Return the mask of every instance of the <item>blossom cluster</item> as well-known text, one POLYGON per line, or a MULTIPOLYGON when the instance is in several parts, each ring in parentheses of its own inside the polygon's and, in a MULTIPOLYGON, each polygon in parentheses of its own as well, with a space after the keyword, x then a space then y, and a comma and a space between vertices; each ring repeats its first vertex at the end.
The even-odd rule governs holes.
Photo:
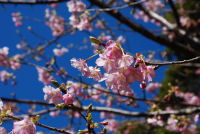
POLYGON ((105 44, 105 49, 99 54, 99 58, 96 61, 96 65, 100 67, 102 66, 103 67, 105 71, 104 75, 101 74, 100 69, 96 67, 88 66, 85 60, 81 59, 80 60, 76 60, 75 58, 71 59, 71 62, 72 66, 80 70, 83 76, 90 78, 92 78, 96 81, 101 81, 105 80, 107 87, 111 89, 116 93, 120 93, 120 94, 129 96, 133 96, 133 93, 129 86, 131 84, 135 81, 139 81, 141 82, 148 81, 152 81, 152 76, 155 77, 155 73, 154 68, 153 66, 147 66, 144 61, 142 55, 137 54, 137 59, 134 66, 133 65, 134 61, 134 57, 125 53, 123 49, 120 44, 120 43, 110 40, 105 44))
POLYGON ((59 88, 56 88, 56 89, 50 86, 45 86, 43 89, 44 94, 45 92, 44 99, 44 100, 51 104, 55 104, 56 105, 61 103, 63 99, 64 101, 64 103, 68 105, 69 104, 73 104, 74 99, 74 95, 73 97, 68 91, 66 94, 62 95, 62 93, 59 88))
POLYGON ((77 1, 73 0, 72 0, 68 2, 67 1, 67 6, 70 13, 71 11, 72 15, 69 17, 70 23, 74 28, 76 28, 81 31, 84 30, 92 30, 92 28, 89 18, 89 14, 88 12, 84 12, 86 8, 86 5, 82 2, 78 0, 77 1), (81 15, 78 14, 81 13, 81 15))
POLYGON ((178 97, 183 98, 185 104, 196 105, 196 106, 200 106, 200 98, 192 93, 188 92, 184 93, 177 91, 176 90, 175 95, 178 97))
POLYGON ((49 73, 46 69, 39 67, 35 68, 37 69, 39 75, 39 79, 38 77, 39 81, 40 81, 45 84, 49 84, 52 82, 50 81, 54 79, 50 72, 49 73))
POLYGON ((64 32, 64 28, 65 24, 64 18, 56 15, 56 11, 54 9, 51 13, 50 10, 48 8, 45 10, 46 14, 45 16, 47 20, 46 25, 50 27, 52 31, 52 35, 54 36, 58 36, 62 34, 64 32))
POLYGON ((11 68, 15 70, 19 69, 21 66, 20 61, 22 57, 20 55, 16 55, 10 58, 8 56, 9 52, 9 48, 7 47, 2 47, 4 48, 0 48, 0 67, 4 67, 11 68))
POLYGON ((60 48, 57 48, 53 49, 54 54, 57 56, 62 56, 63 54, 68 52, 69 50, 67 48, 63 47, 59 49, 60 48))
POLYGON ((11 73, 6 72, 8 71, 2 70, 4 71, 0 71, 0 77, 2 82, 6 82, 8 79, 13 77, 13 74, 11 73))
POLYGON ((15 24, 16 27, 22 26, 22 17, 20 13, 21 12, 16 12, 18 13, 12 13, 12 19, 15 24))
MULTIPOLYGON (((19 121, 15 121, 13 124, 12 134, 36 134, 36 127, 34 123, 30 121, 29 117, 25 116, 23 120, 19 121)), ((5 111, 9 109, 6 108, 6 104, 5 106, 0 98, 0 115, 8 114, 6 113, 1 114, 3 113, 1 112, 7 112, 5 111)), ((0 127, 0 133, 3 134, 7 134, 7 130, 3 127, 0 127)), ((9 112, 10 116, 12 113, 9 112)))

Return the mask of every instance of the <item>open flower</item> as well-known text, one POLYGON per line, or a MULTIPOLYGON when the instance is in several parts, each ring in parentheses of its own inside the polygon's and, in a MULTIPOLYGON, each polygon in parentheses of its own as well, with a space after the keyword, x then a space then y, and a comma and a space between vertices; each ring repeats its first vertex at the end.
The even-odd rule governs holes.
POLYGON ((62 101, 62 94, 60 90, 58 89, 60 88, 56 88, 56 89, 50 86, 45 86, 43 89, 44 94, 45 92, 44 98, 48 103, 52 104, 52 103, 56 105, 57 104, 61 103, 62 101))
POLYGON ((31 122, 28 116, 25 116, 23 120, 14 122, 12 132, 12 134, 35 134, 36 132, 36 128, 35 124, 31 122))

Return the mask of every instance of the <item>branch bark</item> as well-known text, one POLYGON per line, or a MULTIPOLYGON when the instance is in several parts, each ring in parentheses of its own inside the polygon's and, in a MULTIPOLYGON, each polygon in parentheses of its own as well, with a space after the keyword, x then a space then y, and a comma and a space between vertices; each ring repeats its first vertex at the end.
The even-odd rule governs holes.
MULTIPOLYGON (((156 115, 167 116, 171 114, 180 115, 188 115, 198 113, 200 112, 200 107, 195 107, 182 109, 176 110, 172 110, 160 111, 145 113, 147 112, 136 112, 130 111, 114 108, 105 107, 93 106, 92 109, 92 111, 99 112, 104 112, 111 113, 119 115, 134 117, 152 117, 156 115)), ((66 109, 71 109, 75 111, 86 111, 88 110, 88 106, 83 106, 79 107, 70 105, 67 105, 63 108, 66 109)), ((31 104, 33 102, 38 102, 36 103, 44 105, 49 106, 56 106, 53 104, 49 104, 45 102, 33 101, 31 101, 27 104, 31 104)), ((18 100, 19 103, 27 103, 27 101, 18 100)), ((7 100, 4 98, 2 98, 3 101, 7 100)), ((16 100, 12 101, 15 102, 16 102, 16 100)))
MULTIPOLYGON (((200 54, 200 53, 191 48, 185 46, 179 43, 174 41, 170 41, 167 39, 153 33, 148 30, 140 25, 139 25, 135 23, 131 20, 124 16, 122 14, 115 10, 116 11, 110 10, 112 11, 106 11, 108 14, 112 16, 116 19, 122 23, 126 25, 133 30, 150 39, 160 44, 170 48, 175 51, 177 52, 186 53, 184 54, 191 57, 195 56, 199 56, 200 54)), ((91 3, 101 8, 110 8, 109 5, 105 4, 102 2, 95 0, 87 0, 91 3)))

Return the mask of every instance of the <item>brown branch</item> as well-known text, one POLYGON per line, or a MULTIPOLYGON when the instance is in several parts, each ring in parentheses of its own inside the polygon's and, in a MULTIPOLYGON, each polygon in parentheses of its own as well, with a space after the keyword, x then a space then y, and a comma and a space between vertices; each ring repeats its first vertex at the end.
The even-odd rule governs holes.
MULTIPOLYGON (((133 30, 154 41, 160 44, 170 48, 175 51, 185 53, 185 55, 190 56, 196 56, 200 55, 200 53, 191 48, 186 47, 179 43, 174 41, 170 41, 167 39, 153 33, 140 25, 139 25, 135 23, 131 20, 124 16, 122 14, 115 10, 116 11, 111 10, 113 11, 106 11, 108 14, 112 16, 119 21, 124 24, 131 28, 133 30)), ((110 8, 109 5, 103 3, 103 2, 96 0, 87 0, 91 3, 94 4, 99 7, 102 8, 110 8)))
POLYGON ((180 18, 178 14, 177 10, 172 0, 168 0, 170 6, 173 12, 174 16, 175 19, 178 26, 181 27, 180 18))
MULTIPOLYGON (((132 6, 133 8, 138 7, 140 9, 147 15, 151 18, 152 18, 159 22, 164 26, 171 31, 175 32, 176 34, 180 36, 184 39, 188 39, 186 40, 191 43, 193 45, 198 45, 199 47, 200 43, 200 40, 196 37, 189 35, 187 35, 187 33, 184 29, 180 29, 182 28, 176 26, 176 24, 170 23, 167 19, 155 12, 148 8, 147 8, 140 4, 136 4, 138 5, 132 6)), ((128 1, 123 0, 124 2, 128 4, 128 3, 132 3, 129 1, 128 1)))
POLYGON ((158 66, 167 65, 180 64, 182 64, 189 63, 200 60, 200 56, 196 57, 191 59, 179 61, 165 62, 161 63, 157 63, 155 62, 156 63, 150 62, 144 62, 148 65, 160 65, 158 66))
POLYGON ((0 0, 0 4, 18 4, 23 5, 21 4, 31 5, 35 5, 44 4, 42 5, 48 4, 59 3, 68 1, 70 0, 0 0))
POLYGON ((45 102, 41 101, 31 100, 24 100, 16 99, 12 99, 1 97, 0 97, 2 101, 10 102, 23 103, 30 104, 34 104, 45 105, 45 106, 47 105, 52 106, 56 106, 53 104, 49 104, 45 102))
MULTIPOLYGON (((104 112, 113 113, 119 115, 134 117, 149 117, 157 115, 164 115, 162 116, 167 115, 173 114, 180 115, 185 115, 192 114, 200 112, 200 107, 196 107, 198 106, 191 108, 176 110, 165 111, 153 112, 147 113, 139 112, 135 112, 124 110, 117 109, 115 108, 103 107, 93 106, 92 109, 92 111, 99 112, 104 112)), ((66 105, 64 109, 71 109, 75 111, 86 111, 88 110, 88 106, 83 106, 79 107, 70 105, 66 105)), ((44 102, 40 103, 42 102, 38 103, 38 104, 43 104, 51 106, 56 106, 53 104, 49 104, 44 102)), ((21 103, 27 103, 27 101, 19 100, 16 102, 21 103)), ((5 101, 5 98, 0 98, 4 101, 5 101)), ((36 101, 29 101, 32 102, 38 102, 36 101)), ((13 102, 17 101, 15 100, 15 98, 13 102)), ((13 99, 8 99, 11 100, 13 99)), ((37 103, 33 103, 36 104, 37 104, 37 103)))

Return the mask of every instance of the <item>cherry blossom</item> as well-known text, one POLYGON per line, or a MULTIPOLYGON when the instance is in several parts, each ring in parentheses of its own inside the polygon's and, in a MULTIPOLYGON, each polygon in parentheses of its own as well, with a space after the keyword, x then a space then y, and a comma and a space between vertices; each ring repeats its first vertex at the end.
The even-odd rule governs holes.
POLYGON ((64 18, 57 16, 55 10, 52 11, 52 13, 51 15, 49 9, 46 9, 46 15, 45 15, 47 19, 47 20, 46 24, 50 27, 52 31, 52 35, 54 36, 58 36, 62 34, 64 31, 64 24, 65 26, 64 18))
POLYGON ((104 122, 108 122, 108 126, 107 124, 105 127, 108 132, 114 132, 118 129, 119 125, 117 121, 113 119, 106 119, 108 120, 104 120, 104 122))
POLYGON ((72 14, 69 19, 70 20, 70 24, 75 28, 76 28, 81 31, 84 30, 90 30, 90 31, 92 30, 92 26, 90 22, 89 15, 87 12, 83 13, 84 9, 85 11, 86 6, 83 2, 79 1, 72 0, 68 2, 67 1, 67 5, 69 12, 72 12, 72 14), (79 16, 80 11, 82 14, 79 16))
POLYGON ((118 64, 120 68, 124 67, 131 66, 131 65, 134 61, 134 58, 131 56, 126 54, 122 56, 120 60, 119 58, 118 64))
POLYGON ((3 107, 3 103, 1 99, 0 100, 0 113, 2 111, 3 107))
POLYGON ((100 69, 92 67, 92 66, 89 67, 90 73, 89 78, 92 78, 96 81, 98 81, 102 79, 103 77, 100 71, 100 69))
POLYGON ((147 80, 148 81, 152 81, 152 76, 155 77, 155 71, 153 66, 147 66, 144 64, 140 66, 139 67, 139 68, 143 74, 143 78, 147 80))
POLYGON ((56 89, 50 86, 46 86, 43 88, 43 92, 45 93, 44 97, 44 101, 45 99, 48 103, 57 105, 58 104, 62 102, 63 96, 62 98, 62 93, 59 88, 56 88, 56 89))
POLYGON ((181 93, 183 92, 176 91, 175 94, 178 98, 179 97, 183 98, 185 103, 187 104, 196 105, 200 106, 200 98, 196 96, 192 93, 187 92, 185 93, 181 93))
POLYGON ((3 127, 0 127, 0 130, 1 134, 7 134, 7 130, 3 127))
POLYGON ((22 58, 21 55, 17 54, 18 55, 13 56, 11 60, 10 61, 10 65, 12 69, 16 70, 20 68, 21 67, 20 60, 22 58))
POLYGON ((146 88, 146 91, 149 92, 154 93, 155 91, 155 89, 157 89, 161 88, 162 85, 160 83, 152 82, 154 83, 149 83, 146 88))
POLYGON ((22 17, 20 13, 21 12, 16 12, 18 13, 12 13, 12 19, 15 24, 16 27, 22 26, 22 17))
POLYGON ((72 58, 71 61, 71 65, 75 68, 79 69, 81 72, 83 76, 88 77, 90 76, 90 71, 88 65, 85 63, 87 62, 82 59, 78 60, 74 58, 72 58))
POLYGON ((50 116, 55 117, 59 115, 60 114, 60 110, 56 110, 58 111, 51 111, 49 114, 50 116))
POLYGON ((12 134, 35 134, 36 132, 36 128, 35 124, 30 121, 29 117, 25 116, 23 120, 14 122, 12 132, 12 134))
POLYGON ((148 118, 147 121, 148 123, 156 126, 163 126, 164 124, 164 122, 162 121, 160 116, 156 117, 158 118, 148 118))
POLYGON ((63 98, 64 102, 66 105, 73 104, 74 98, 71 94, 67 93, 68 94, 63 95, 63 98))
POLYGON ((7 56, 9 52, 9 48, 7 47, 2 47, 4 48, 0 48, 0 67, 9 67, 9 63, 8 58, 7 56))
POLYGON ((39 74, 39 79, 38 77, 39 81, 40 81, 45 84, 50 84, 51 80, 55 79, 52 77, 54 76, 51 76, 50 72, 47 71, 47 70, 40 67, 38 67, 36 68, 39 74))
POLYGON ((73 0, 72 0, 68 2, 67 1, 67 5, 69 12, 83 12, 85 10, 86 6, 84 3, 78 0, 77 1, 73 0))
POLYGON ((61 49, 55 48, 54 47, 53 51, 56 56, 62 56, 63 54, 68 52, 69 50, 67 48, 63 47, 61 49))
POLYGON ((85 98, 85 94, 83 92, 83 86, 80 85, 82 84, 74 82, 70 81, 69 82, 68 80, 67 85, 71 85, 70 86, 68 90, 68 93, 73 96, 80 96, 84 98, 85 98))
POLYGON ((6 82, 8 80, 6 79, 12 78, 13 74, 7 72, 7 71, 4 70, 0 72, 0 77, 2 82, 6 82))

